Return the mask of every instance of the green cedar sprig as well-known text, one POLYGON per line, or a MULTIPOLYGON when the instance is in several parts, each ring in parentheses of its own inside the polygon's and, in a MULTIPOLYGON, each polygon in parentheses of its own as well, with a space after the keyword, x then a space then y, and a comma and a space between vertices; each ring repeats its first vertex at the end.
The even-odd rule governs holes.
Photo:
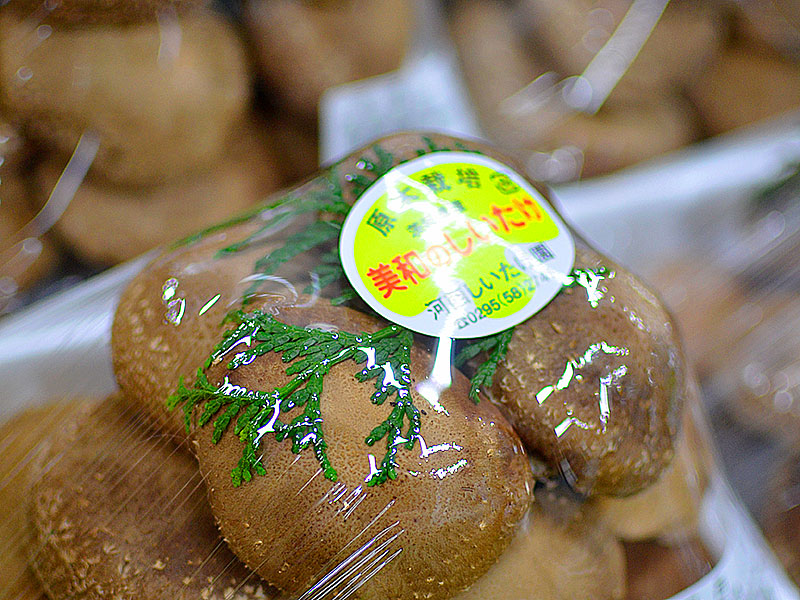
POLYGON ((375 160, 363 156, 356 164, 357 168, 366 173, 350 173, 345 176, 345 180, 351 184, 352 188, 352 192, 356 198, 360 196, 376 181, 394 167, 394 158, 392 154, 388 152, 378 145, 375 145, 371 147, 375 155, 375 160))
MULTIPOLYGON (((513 335, 514 327, 493 335, 469 340, 461 347, 454 360, 455 366, 460 367, 480 354, 488 353, 488 357, 477 367, 471 379, 469 396, 478 403, 480 389, 491 387, 497 367, 506 357, 508 350, 508 346, 513 335)), ((615 277, 614 272, 607 268, 602 266, 598 268, 574 268, 561 288, 581 287, 585 289, 587 294, 587 300, 594 309, 606 293, 598 287, 601 281, 615 277)))
MULTIPOLYGON (((257 452, 266 425, 279 441, 292 439, 292 451, 298 453, 311 445, 327 479, 335 480, 337 475, 328 458, 320 407, 320 397, 325 376, 332 365, 350 359, 364 363, 367 355, 354 349, 353 343, 372 344, 376 352, 375 365, 356 374, 360 381, 376 378, 376 390, 371 401, 382 405, 390 395, 396 395, 391 414, 368 435, 364 442, 371 446, 386 437, 386 452, 379 468, 368 480, 371 486, 396 477, 396 452, 401 445, 411 450, 420 431, 420 414, 411 400, 409 362, 413 336, 408 330, 393 326, 372 334, 335 334, 285 325, 255 310, 252 314, 236 313, 231 320, 238 326, 227 335, 209 359, 206 368, 247 336, 251 336, 249 349, 236 355, 227 367, 234 369, 268 352, 280 352, 286 362, 296 361, 285 370, 294 377, 288 385, 267 392, 237 388, 224 381, 218 388, 210 384, 200 368, 193 386, 188 389, 182 380, 168 403, 172 407, 183 405, 187 427, 194 408, 204 402, 198 421, 201 427, 214 419, 213 442, 217 442, 238 414, 234 431, 245 443, 242 457, 232 474, 236 486, 265 471, 257 452), (277 416, 301 407, 303 412, 286 425, 277 416), (389 371, 399 385, 386 385, 389 371), (389 366, 388 372, 378 365, 389 366)), ((254 284, 244 292, 243 306, 258 289, 260 275, 270 275, 286 262, 305 252, 317 249, 321 258, 314 272, 314 281, 304 292, 319 291, 337 282, 341 285, 340 295, 330 301, 335 305, 346 303, 358 295, 347 283, 335 242, 339 237, 343 220, 351 208, 344 198, 338 173, 332 170, 319 187, 298 195, 290 194, 267 209, 260 207, 247 214, 186 239, 181 243, 191 243, 214 231, 257 217, 262 221, 258 229, 247 237, 220 250, 218 256, 239 252, 259 244, 297 216, 315 212, 319 215, 308 227, 288 237, 284 246, 266 254, 254 264, 254 284)), ((514 328, 487 337, 468 341, 456 357, 456 365, 460 366, 483 352, 489 355, 476 369, 471 381, 470 397, 478 403, 480 388, 490 386, 499 363, 505 359, 514 328)), ((371 148, 376 158, 361 157, 356 166, 360 172, 344 175, 356 199, 394 166, 394 156, 376 144, 371 148)), ((593 307, 602 296, 598 283, 615 275, 606 268, 595 269, 574 269, 564 287, 583 286, 593 307)), ((423 140, 427 147, 418 151, 419 155, 449 150, 426 136, 423 140)), ((455 150, 475 152, 457 142, 455 150)))
POLYGON ((231 317, 236 326, 227 332, 198 373, 195 383, 189 388, 182 379, 167 404, 172 409, 182 406, 187 429, 194 411, 199 409, 198 426, 204 426, 213 420, 212 442, 217 443, 236 417, 234 432, 244 443, 242 458, 232 472, 233 483, 237 486, 251 479, 253 474, 266 474, 258 450, 262 436, 272 433, 277 441, 291 440, 294 454, 311 446, 326 478, 336 481, 337 474, 328 457, 320 406, 324 378, 332 366, 347 360, 367 364, 354 375, 360 382, 375 379, 375 391, 371 396, 371 402, 381 406, 389 397, 396 396, 390 415, 364 438, 369 447, 386 438, 386 452, 377 469, 367 481, 367 485, 375 485, 397 477, 396 455, 400 445, 411 450, 421 431, 420 412, 414 405, 410 390, 410 350, 414 336, 406 329, 393 325, 372 334, 325 331, 286 324, 261 311, 246 313, 239 311, 231 317), (232 371, 269 352, 279 353, 288 365, 285 372, 293 377, 288 383, 269 391, 250 390, 231 384, 226 376, 218 387, 210 383, 204 373, 211 365, 221 361, 241 344, 246 348, 235 353, 226 366, 232 371), (287 423, 279 417, 301 407, 303 412, 287 423))
POLYGON ((509 344, 514 332, 514 327, 495 334, 481 338, 472 339, 462 348, 456 356, 454 363, 458 368, 479 354, 488 352, 488 357, 479 365, 471 379, 469 396, 476 404, 480 400, 479 395, 482 387, 490 387, 498 365, 506 356, 509 344))
POLYGON ((567 281, 562 285, 562 289, 577 287, 583 287, 587 295, 587 300, 592 308, 596 308, 605 294, 604 290, 600 288, 600 283, 604 280, 613 278, 616 273, 606 267, 602 266, 597 268, 573 268, 567 281))

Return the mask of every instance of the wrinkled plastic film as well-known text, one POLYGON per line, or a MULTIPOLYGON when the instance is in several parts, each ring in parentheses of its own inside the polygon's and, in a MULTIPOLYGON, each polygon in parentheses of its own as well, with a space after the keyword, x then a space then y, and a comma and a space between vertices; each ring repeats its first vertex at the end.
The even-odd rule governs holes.
MULTIPOLYGON (((647 339, 651 353, 655 337, 671 336, 656 304, 624 270, 577 241, 580 284, 561 291, 546 307, 516 327, 531 327, 530 344, 549 337, 548 348, 578 330, 590 334, 539 360, 552 361, 556 378, 526 381, 542 368, 514 338, 476 351, 460 369, 450 365, 466 344, 415 335, 400 337, 387 321, 377 321, 357 298, 347 295, 347 280, 322 266, 337 267, 325 257, 340 241, 324 232, 340 219, 359 189, 356 174, 375 179, 373 147, 295 190, 272 198, 269 208, 166 249, 130 285, 117 309, 111 353, 123 395, 72 407, 78 421, 52 409, 30 430, 44 436, 48 450, 41 462, 31 453, 7 471, 33 474, 33 532, 26 552, 51 595, 77 585, 127 586, 143 591, 170 590, 171 597, 311 598, 416 597, 465 598, 495 596, 511 589, 521 597, 646 597, 676 567, 683 587, 719 574, 755 530, 734 542, 713 520, 724 500, 738 522, 746 523, 716 469, 697 409, 700 399, 686 372, 666 397, 651 396, 646 414, 663 420, 663 429, 644 429, 665 436, 663 450, 650 439, 646 463, 636 459, 636 446, 626 446, 632 460, 602 453, 602 444, 620 444, 617 426, 643 423, 628 402, 660 377, 650 366, 649 380, 635 380, 644 348, 618 337, 623 326, 647 339), (471 399, 469 382, 503 342, 506 350, 477 405, 471 399), (530 389, 529 405, 538 407, 530 432, 520 428, 516 409, 501 398, 530 389), (167 397, 181 389, 202 394, 188 415, 189 438, 181 405, 167 411, 167 397), (293 373, 286 371, 312 353, 317 344, 329 368, 315 358, 293 373), (245 312, 222 325, 223 317, 238 307, 245 312), (294 255, 299 239, 312 247, 294 255), (43 435, 46 422, 63 431, 43 435), (330 304, 342 295, 349 305, 330 304)), ((384 149, 396 157, 445 151, 446 139, 407 136, 390 140, 384 149)), ((775 588, 792 597, 765 550, 754 541, 754 556, 763 556, 775 588)), ((678 349, 659 366, 681 370, 678 349)), ((20 505, 4 522, 13 523, 23 514, 20 505)), ((10 432, 2 438, 10 447, 18 443, 10 432)))

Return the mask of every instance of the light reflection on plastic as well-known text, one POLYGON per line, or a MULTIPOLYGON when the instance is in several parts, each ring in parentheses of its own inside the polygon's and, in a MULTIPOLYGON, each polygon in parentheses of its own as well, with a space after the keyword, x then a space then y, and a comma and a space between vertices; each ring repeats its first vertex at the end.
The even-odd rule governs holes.
POLYGON ((452 382, 451 367, 452 362, 451 358, 453 339, 448 337, 440 337, 437 346, 435 353, 434 364, 429 377, 417 385, 416 391, 430 404, 432 409, 438 413, 449 416, 449 412, 446 409, 439 401, 440 393, 451 386, 452 382))
POLYGON ((257 357, 254 355, 245 356, 245 352, 240 352, 242 353, 238 353, 234 356, 234 360, 237 361, 239 366, 245 366, 250 364, 254 362, 257 357))
MULTIPOLYGON (((422 213, 426 219, 437 221, 446 220, 450 222, 454 221, 463 226, 466 221, 466 217, 454 208, 452 204, 444 202, 438 196, 434 190, 404 174, 392 170, 384 176, 386 180, 387 208, 399 213, 409 210, 413 210, 422 213), (413 189, 421 195, 421 199, 415 201, 403 195, 400 191, 401 186, 413 189)), ((457 267, 460 262, 460 257, 456 257, 450 265, 438 267, 430 276, 438 289, 448 292, 453 290, 453 284, 456 279, 457 267)), ((423 240, 429 244, 436 242, 440 233, 439 229, 435 227, 425 227, 421 234, 423 240)), ((445 318, 445 325, 441 331, 446 335, 449 331, 456 331, 458 314, 448 313, 445 318)), ((488 225, 481 223, 474 226, 488 229, 488 225)))
POLYGON ((358 350, 364 352, 367 358, 367 362, 366 369, 371 370, 377 366, 376 359, 376 352, 375 348, 371 347, 359 347, 358 350))
POLYGON ((443 443, 428 447, 421 435, 418 435, 417 438, 420 444, 421 449, 420 458, 424 459, 435 453, 451 450, 461 451, 463 448, 454 442, 452 443, 443 443))
POLYGON ((384 376, 383 381, 384 383, 383 387, 392 386, 400 390, 403 386, 397 380, 395 377, 394 372, 390 363, 387 362, 380 366, 384 372, 384 376))
POLYGON ((456 473, 465 467, 468 463, 467 459, 462 459, 447 467, 443 467, 430 472, 431 476, 435 477, 441 480, 448 476, 456 473))
POLYGON ((561 437, 567 430, 571 426, 572 422, 571 418, 567 418, 554 428, 557 437, 561 437))
POLYGON ((274 433, 275 431, 274 425, 280 413, 280 397, 276 395, 272 406, 273 414, 268 422, 257 430, 257 435, 254 440, 254 444, 259 444, 261 438, 267 433, 274 433))
POLYGON ((343 519, 346 520, 351 516, 368 495, 362 494, 364 486, 358 485, 351 493, 348 498, 345 498, 342 503, 342 507, 337 511, 340 515, 343 511, 343 519))
POLYGON ((176 326, 180 325, 184 315, 186 302, 184 298, 176 298, 176 292, 180 282, 174 278, 168 278, 162 286, 162 302, 167 308, 165 315, 165 322, 171 323, 176 326))
MULTIPOLYGON (((246 284, 254 282, 262 282, 252 293, 253 296, 265 296, 270 295, 280 297, 287 301, 289 305, 301 307, 309 306, 315 303, 319 295, 318 289, 311 297, 307 303, 298 303, 300 296, 294 284, 282 277, 257 273, 243 278, 239 281, 239 284, 246 284), (264 282, 277 283, 288 291, 290 297, 286 298, 281 292, 276 291, 270 292, 262 290, 264 282)), ((229 308, 239 302, 241 294, 234 294, 232 298, 228 303, 229 308)))
POLYGON ((608 388, 612 385, 616 384, 618 380, 627 374, 627 365, 622 365, 606 376, 600 378, 600 390, 599 399, 600 417, 603 424, 607 424, 608 419, 610 415, 610 400, 608 394, 608 388))
POLYGON ((591 344, 581 357, 576 360, 571 360, 567 362, 564 372, 556 384, 543 387, 536 395, 537 402, 540 406, 544 401, 548 399, 553 392, 566 389, 572 381, 575 371, 584 367, 592 362, 597 355, 601 352, 608 355, 627 356, 629 352, 628 348, 616 347, 604 341, 600 341, 602 342, 591 344))
POLYGON ((568 417, 564 419, 561 423, 554 428, 555 435, 559 438, 573 425, 580 427, 582 429, 586 430, 590 429, 588 424, 575 417, 573 417, 571 411, 568 411, 568 417))
POLYGON ((604 280, 613 278, 615 274, 612 272, 606 276, 587 269, 576 269, 571 276, 572 280, 586 290, 588 302, 592 308, 597 308, 599 302, 604 297, 605 292, 598 289, 600 282, 604 280))
MULTIPOLYGON (((347 600, 363 585, 404 550, 401 546, 392 552, 392 547, 398 539, 405 533, 405 529, 399 527, 399 522, 395 521, 370 539, 338 564, 329 569, 323 577, 301 595, 297 600, 324 600, 333 597, 339 600, 347 600)), ((376 520, 391 508, 394 503, 394 499, 380 512, 376 520)))
MULTIPOLYGON (((244 344, 249 347, 252 343, 252 339, 258 332, 260 328, 256 328, 252 333, 239 339, 225 352, 217 357, 217 360, 230 353, 237 345, 244 344)), ((237 356, 240 354, 242 353, 238 353, 237 356)))
POLYGON ((182 42, 182 29, 176 14, 170 10, 161 10, 157 16, 157 20, 159 27, 159 34, 160 40, 157 60, 159 65, 166 68, 172 66, 180 54, 180 50, 182 42))
POLYGON ((51 36, 53 31, 51 25, 41 25, 36 28, 36 35, 39 40, 43 41, 47 39, 51 36))
POLYGON ((376 349, 372 347, 359 347, 358 350, 362 351, 367 357, 367 364, 362 373, 380 366, 384 370, 383 384, 381 390, 385 392, 389 386, 396 388, 398 397, 405 398, 408 393, 407 387, 397 380, 394 370, 389 360, 379 366, 376 361, 376 349))
POLYGON ((171 278, 166 281, 162 287, 162 301, 166 303, 172 300, 175 294, 177 288, 179 284, 177 280, 173 278, 171 278))
MULTIPOLYGON (((426 220, 451 223, 460 228, 470 229, 474 234, 491 245, 502 247, 525 272, 540 280, 557 281, 562 285, 567 285, 573 282, 571 278, 542 262, 524 248, 507 241, 495 233, 488 223, 471 218, 460 211, 451 203, 443 200, 429 187, 400 172, 391 171, 384 176, 387 199, 387 208, 398 213, 412 210, 422 213, 426 220), (420 195, 415 198, 409 198, 399 190, 414 189, 420 195)), ((431 273, 431 278, 437 288, 446 294, 460 289, 458 273, 461 256, 455 256, 449 264, 440 266, 431 273)), ((447 337, 450 332, 456 331, 461 311, 470 301, 455 306, 457 310, 447 314, 441 330, 442 338, 447 337)), ((443 230, 439 227, 425 227, 421 233, 422 239, 430 244, 437 242, 443 230)))
POLYGON ((336 501, 335 498, 340 497, 347 489, 346 485, 341 482, 337 482, 323 494, 315 504, 315 508, 326 504, 331 504, 336 501))
POLYGON ((559 466, 560 470, 568 484, 572 487, 577 483, 577 477, 574 472, 568 460, 565 458, 560 461, 559 466))
POLYGON ((17 78, 23 83, 27 83, 33 76, 33 70, 27 66, 23 66, 18 69, 16 73, 17 78))
POLYGON ((198 316, 202 316, 204 314, 221 298, 221 294, 217 294, 207 302, 198 312, 198 316))
POLYGON ((228 396, 240 397, 252 397, 252 392, 243 386, 239 386, 230 382, 227 374, 224 378, 223 383, 218 387, 217 392, 228 396))
POLYGON ((315 441, 317 440, 317 436, 314 432, 310 432, 300 440, 299 444, 301 447, 310 442, 315 441))
POLYGON ((369 482, 375 475, 379 474, 375 457, 373 454, 368 454, 369 474, 365 477, 364 481, 369 482))

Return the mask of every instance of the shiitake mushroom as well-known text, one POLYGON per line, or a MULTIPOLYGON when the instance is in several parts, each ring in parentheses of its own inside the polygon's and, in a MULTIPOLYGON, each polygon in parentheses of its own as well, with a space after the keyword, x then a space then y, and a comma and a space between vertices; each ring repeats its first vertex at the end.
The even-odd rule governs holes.
POLYGON ((497 368, 491 394, 530 450, 543 456, 551 466, 560 470, 572 487, 582 492, 623 496, 640 491, 656 481, 673 457, 686 390, 684 359, 672 320, 655 295, 635 276, 577 240, 575 267, 595 272, 595 283, 563 289, 544 309, 515 328, 505 360, 497 368))
POLYGON ((519 527, 509 547, 487 573, 465 592, 455 596, 453 600, 480 600, 506 598, 517 600, 618 600, 625 597, 626 564, 623 546, 612 534, 585 514, 568 524, 559 523, 535 505, 519 527))
MULTIPOLYGON (((115 375, 124 396, 144 411, 156 425, 178 438, 186 437, 181 411, 167 412, 166 399, 176 388, 181 377, 191 385, 197 369, 224 333, 223 318, 232 310, 241 307, 241 300, 247 295, 262 307, 294 304, 305 288, 313 283, 310 273, 317 264, 300 256, 289 261, 273 276, 260 278, 255 274, 257 261, 267 253, 285 244, 288 236, 311 225, 313 215, 293 216, 264 234, 259 232, 266 219, 285 208, 269 209, 277 200, 293 197, 300 204, 321 193, 330 194, 329 174, 341 180, 343 200, 351 204, 357 199, 346 174, 353 172, 367 173, 361 159, 367 149, 350 155, 337 164, 292 189, 285 190, 265 200, 263 210, 168 246, 134 278, 122 294, 112 325, 112 357, 115 375), (236 246, 232 252, 225 249, 236 246)), ((454 143, 453 138, 437 135, 400 134, 378 142, 392 158, 392 166, 414 158, 427 148, 454 143)), ((472 143, 469 147, 489 153, 491 147, 472 143)))
POLYGON ((205 497, 196 462, 186 448, 178 448, 165 435, 152 432, 114 395, 81 419, 76 427, 58 437, 48 458, 49 469, 32 490, 32 514, 34 534, 30 562, 49 597, 54 600, 139 598, 173 600, 230 600, 267 600, 276 594, 233 556, 220 538, 205 497))
MULTIPOLYGON (((379 443, 373 449, 364 443, 371 430, 388 416, 391 406, 374 404, 369 400, 376 387, 372 381, 358 381, 353 375, 362 368, 349 361, 333 366, 325 377, 320 403, 329 460, 338 472, 336 483, 325 478, 313 451, 294 454, 290 443, 263 436, 259 449, 266 474, 236 488, 229 473, 242 455, 242 443, 228 432, 215 445, 212 426, 196 428, 194 443, 214 514, 232 550, 266 581, 292 596, 309 589, 339 591, 358 588, 359 599, 448 598, 473 583, 494 563, 511 540, 516 523, 523 517, 531 501, 532 477, 526 454, 511 426, 488 400, 476 405, 468 398, 469 384, 464 376, 455 371, 452 385, 433 400, 426 400, 412 387, 413 403, 425 412, 422 432, 412 450, 401 448, 397 455, 397 479, 370 487, 371 459, 384 455, 379 443)), ((279 354, 267 353, 231 371, 224 361, 210 367, 206 375, 215 386, 222 383, 248 390, 270 390, 290 381, 279 354)), ((370 333, 379 330, 379 322, 359 312, 320 303, 312 307, 280 309, 275 318, 291 325, 370 333)), ((411 349, 410 373, 418 378, 430 371, 432 356, 416 346, 411 349)))
POLYGON ((282 105, 291 112, 308 120, 316 119, 321 98, 328 89, 350 82, 379 75, 398 68, 409 48, 414 17, 414 4, 406 0, 336 0, 332 1, 280 0, 248 0, 243 2, 242 21, 252 47, 253 59, 265 81, 282 105))
POLYGON ((700 518, 701 505, 710 481, 713 462, 706 433, 698 424, 701 418, 698 414, 700 399, 697 384, 690 385, 690 402, 685 406, 680 435, 676 443, 675 458, 663 471, 657 481, 642 491, 627 497, 598 496, 589 500, 589 504, 593 505, 600 520, 620 539, 633 542, 654 539, 664 543, 671 543, 697 535, 700 518))
MULTIPOLYGON (((181 378, 189 385, 193 382, 197 370, 227 328, 222 321, 230 311, 240 306, 241 296, 252 283, 253 263, 265 252, 278 246, 281 238, 276 235, 276 241, 238 252, 225 253, 224 249, 256 231, 256 222, 249 221, 211 233, 195 242, 168 248, 136 276, 122 294, 112 325, 112 357, 115 376, 125 397, 136 406, 158 427, 179 440, 186 439, 187 433, 182 412, 167 410, 166 399, 176 389, 181 378)), ((295 260, 281 280, 265 280, 255 295, 264 310, 270 305, 294 304, 304 284, 292 285, 289 280, 307 281, 309 266, 295 260)), ((293 226, 293 231, 305 224, 300 218, 293 226)))
MULTIPOLYGON (((259 119, 250 117, 234 130, 221 159, 217 160, 213 169, 170 179, 157 185, 126 187, 110 185, 100 177, 87 175, 76 190, 68 206, 54 225, 55 232, 79 256, 92 264, 109 265, 129 260, 161 244, 173 242, 176 237, 194 234, 198 230, 225 220, 247 210, 263 199, 265 195, 280 187, 279 167, 274 156, 274 145, 259 119)), ((36 201, 43 205, 62 177, 68 157, 54 155, 38 163, 34 173, 36 201)))
MULTIPOLYGON (((100 140, 93 153, 89 143, 79 145, 78 157, 91 163, 90 172, 118 186, 150 186, 213 168, 226 152, 226 145, 237 124, 245 118, 250 101, 250 82, 245 50, 233 26, 223 17, 208 10, 185 16, 174 29, 153 21, 121 27, 50 28, 43 40, 36 19, 27 20, 10 10, 0 14, 0 76, 3 82, 0 101, 7 119, 20 123, 29 137, 64 155, 71 155, 81 141, 100 140)), ((114 0, 108 3, 90 2, 97 8, 120 4, 114 0)), ((75 5, 81 1, 67 0, 61 4, 75 5)), ((61 7, 51 14, 63 14, 61 7)))
POLYGON ((98 402, 93 399, 76 398, 69 401, 60 401, 29 408, 13 416, 0 427, 0 549, 0 598, 11 600, 46 600, 42 587, 28 566, 28 554, 33 548, 33 531, 28 517, 31 485, 39 478, 44 476, 49 456, 52 452, 53 440, 59 435, 71 435, 75 423, 85 416, 98 402))
POLYGON ((624 543, 625 553, 628 566, 626 583, 627 591, 626 600, 667 600, 709 574, 716 561, 699 537, 693 536, 675 545, 663 545, 650 541, 624 543))
MULTIPOLYGON (((468 402, 468 381, 455 371, 452 384, 438 399, 449 415, 426 409, 423 439, 413 452, 399 451, 398 480, 367 487, 370 448, 363 444, 372 427, 386 417, 386 408, 371 404, 372 382, 358 382, 344 363, 333 367, 326 377, 321 407, 330 458, 338 472, 338 482, 327 481, 313 452, 291 453, 291 444, 264 437, 259 447, 266 474, 236 488, 230 473, 242 453, 242 443, 229 432, 213 443, 213 427, 199 426, 194 412, 194 441, 216 519, 233 551, 271 584, 291 594, 315 586, 358 591, 361 598, 449 597, 470 585, 498 559, 529 503, 531 475, 516 433, 533 452, 564 473, 574 488, 583 493, 629 495, 652 485, 672 458, 685 389, 682 357, 670 319, 653 294, 640 281, 578 240, 576 266, 601 277, 596 287, 568 286, 539 313, 516 327, 506 358, 498 369, 491 395, 513 427, 486 400, 476 407, 468 402), (569 385, 560 385, 571 366, 569 385), (448 450, 428 453, 431 446, 448 450), (366 575, 354 574, 366 565, 366 575)), ((160 424, 178 435, 182 419, 165 411, 164 402, 182 374, 190 384, 194 372, 222 335, 221 318, 244 297, 243 286, 258 254, 285 243, 285 237, 265 237, 264 245, 222 258, 217 251, 257 231, 261 213, 251 219, 211 232, 160 256, 126 291, 115 320, 113 341, 115 368, 124 393, 142 403, 160 424), (170 303, 183 300, 178 324, 170 303)), ((351 155, 291 193, 298 197, 336 177, 346 203, 356 200, 355 174, 366 173, 388 155, 392 166, 426 153, 454 147, 509 161, 485 145, 434 135, 398 134, 351 155)), ((327 300, 287 309, 294 301, 278 293, 279 299, 263 297, 248 306, 269 309, 279 320, 302 327, 322 323, 349 331, 374 331, 379 324, 362 313, 328 306, 327 300)), ((223 363, 212 365, 204 372, 213 385, 235 385, 243 389, 269 391, 287 382, 286 365, 277 353, 268 353, 227 373, 223 363)), ((410 370, 418 377, 428 372, 432 356, 415 345, 410 370)), ((307 279, 307 265, 289 261, 285 267, 307 279)), ((300 217, 291 226, 298 230, 309 224, 300 217)), ((415 394, 418 406, 427 401, 415 394)))

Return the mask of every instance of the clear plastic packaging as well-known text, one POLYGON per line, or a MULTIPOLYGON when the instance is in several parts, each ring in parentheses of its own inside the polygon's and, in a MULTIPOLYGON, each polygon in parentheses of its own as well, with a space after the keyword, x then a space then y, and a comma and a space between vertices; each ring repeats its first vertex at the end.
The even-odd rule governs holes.
POLYGON ((534 177, 556 183, 605 174, 675 150, 699 140, 796 109, 800 106, 800 70, 795 55, 782 55, 764 42, 771 32, 787 40, 796 32, 789 2, 748 2, 629 0, 575 0, 453 1, 448 3, 450 31, 474 105, 489 137, 514 150, 534 177))
MULTIPOLYGON (((14 552, 28 539, 28 561, 50 597, 280 598, 633 598, 798 597, 718 471, 705 429, 697 389, 668 315, 644 283, 579 239, 548 204, 547 193, 492 147, 442 136, 408 133, 379 140, 244 216, 163 249, 127 286, 115 311, 109 351, 120 394, 69 405, 77 421, 50 407, 29 425, 9 421, 0 442, 25 457, 0 471, 0 487, 20 494, 19 476, 34 486, 6 504, 2 524, 17 525, 31 514, 31 528, 11 531, 14 552)), ((24 560, 0 585, 0 593, 13 599, 29 576, 24 560)), ((86 383, 78 359, 65 364, 79 392, 86 383)))
POLYGON ((410 0, 387 2, 248 2, 239 10, 231 3, 175 0, 131 2, 34 2, 14 0, 4 3, 0 12, 0 226, 0 311, 7 312, 37 296, 51 282, 46 275, 85 275, 135 257, 150 249, 246 210, 274 191, 312 173, 317 167, 316 107, 325 88, 397 68, 410 46, 414 21, 410 0), (336 52, 321 51, 336 44, 336 52))

